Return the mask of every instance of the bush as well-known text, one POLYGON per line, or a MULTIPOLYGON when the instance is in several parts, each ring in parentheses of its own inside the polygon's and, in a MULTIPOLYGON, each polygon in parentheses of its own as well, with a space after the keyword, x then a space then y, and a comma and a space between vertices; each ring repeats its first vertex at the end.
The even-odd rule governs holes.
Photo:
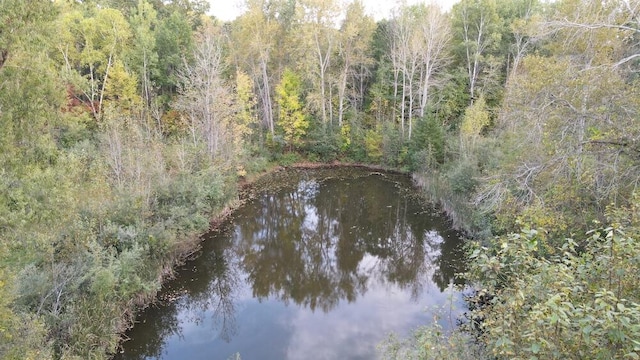
POLYGON ((399 128, 393 124, 389 123, 384 123, 382 129, 382 162, 387 165, 392 166, 403 166, 408 150, 401 135, 399 128))
POLYGON ((437 163, 434 159, 431 149, 424 149, 417 151, 410 151, 407 158, 409 169, 413 172, 419 172, 428 173, 432 169, 437 168, 437 163))
POLYGON ((208 228, 208 215, 223 206, 229 198, 235 194, 235 189, 230 186, 223 175, 213 174, 206 170, 195 174, 182 174, 172 181, 157 190, 155 194, 155 202, 152 207, 153 216, 153 222, 164 222, 167 226, 178 230, 183 233, 202 232, 208 228))
POLYGON ((350 145, 348 151, 345 155, 354 162, 366 163, 367 162, 372 162, 368 155, 367 147, 365 143, 365 139, 366 133, 364 129, 358 128, 352 130, 352 134, 353 140, 350 145))
POLYGON ((495 239, 488 249, 476 244, 472 251, 471 278, 483 286, 481 292, 489 295, 487 305, 473 310, 473 319, 479 319, 480 338, 497 359, 527 358, 554 359, 620 359, 624 358, 637 359, 640 355, 640 294, 637 290, 637 284, 640 280, 640 242, 636 240, 640 229, 638 222, 629 220, 639 218, 637 205, 633 208, 614 211, 611 226, 590 231, 580 244, 567 238, 561 248, 552 248, 538 231, 525 229, 520 234, 512 234, 495 239), (628 236, 621 225, 625 223, 633 237, 628 236))
POLYGON ((290 166, 300 161, 300 157, 301 156, 296 153, 286 153, 279 158, 278 163, 283 166, 290 166))
POLYGON ((478 185, 478 181, 476 177, 477 171, 475 164, 468 160, 461 160, 457 162, 447 171, 446 176, 449 182, 452 192, 459 195, 468 195, 472 194, 478 185))
POLYGON ((430 359, 437 360, 443 359, 460 360, 473 360, 487 358, 481 346, 478 345, 470 335, 457 329, 454 330, 449 333, 445 332, 435 320, 432 325, 421 327, 413 332, 411 337, 407 339, 400 339, 392 335, 378 347, 382 354, 382 358, 392 360, 426 360, 430 359))
POLYGON ((364 142, 367 156, 370 161, 374 163, 379 163, 381 160, 383 155, 382 146, 383 142, 382 139, 382 135, 378 131, 374 129, 375 130, 368 130, 365 134, 364 142))
POLYGON ((321 128, 316 128, 311 131, 304 150, 310 155, 314 154, 321 161, 328 162, 337 159, 340 153, 340 134, 332 132, 331 130, 325 130, 321 128))
POLYGON ((412 138, 409 144, 409 152, 408 159, 411 171, 425 171, 428 169, 434 169, 444 163, 445 151, 445 130, 435 117, 426 117, 428 118, 416 120, 415 129, 412 138))

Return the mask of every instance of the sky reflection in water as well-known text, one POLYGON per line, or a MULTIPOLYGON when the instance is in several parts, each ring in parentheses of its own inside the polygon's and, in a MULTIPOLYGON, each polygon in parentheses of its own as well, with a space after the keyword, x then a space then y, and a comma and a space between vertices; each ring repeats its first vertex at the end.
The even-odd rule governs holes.
POLYGON ((322 171, 286 174, 291 185, 261 194, 241 208, 221 232, 207 235, 201 255, 187 265, 162 293, 160 306, 152 307, 142 314, 117 359, 228 359, 238 352, 243 359, 371 359, 376 357, 376 346, 392 332, 405 336, 416 327, 432 322, 436 308, 444 308, 442 326, 449 327, 463 307, 460 294, 447 288, 454 279, 454 273, 463 271, 461 244, 457 234, 448 228, 445 221, 411 195, 410 183, 406 177, 358 171, 340 173, 322 171))

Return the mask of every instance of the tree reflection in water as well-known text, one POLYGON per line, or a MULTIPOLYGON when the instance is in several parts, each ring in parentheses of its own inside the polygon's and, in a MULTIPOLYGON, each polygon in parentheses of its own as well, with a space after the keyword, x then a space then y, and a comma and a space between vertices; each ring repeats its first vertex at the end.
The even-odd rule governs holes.
POLYGON ((229 342, 237 331, 236 314, 240 303, 252 297, 262 302, 276 300, 288 305, 294 304, 312 311, 331 312, 343 302, 352 303, 365 296, 371 285, 399 288, 416 301, 422 296, 425 286, 435 283, 442 292, 454 281, 454 273, 463 271, 463 258, 458 237, 432 208, 425 207, 415 198, 408 177, 362 171, 332 171, 300 172, 286 173, 291 186, 286 186, 276 177, 280 189, 259 194, 235 213, 234 217, 221 232, 207 235, 200 256, 187 266, 163 293, 163 298, 178 300, 165 302, 165 308, 150 309, 145 321, 134 329, 136 346, 126 347, 126 359, 159 357, 165 338, 182 336, 180 322, 200 323, 208 320, 215 328, 211 336, 229 342))
POLYGON ((448 286, 456 269, 443 263, 441 248, 444 241, 440 234, 444 232, 451 236, 453 232, 443 227, 439 218, 431 219, 429 209, 424 209, 406 190, 409 185, 403 177, 377 174, 350 180, 339 179, 300 181, 295 188, 262 195, 243 210, 235 225, 234 236, 238 257, 242 259, 243 270, 248 273, 254 296, 260 298, 274 297, 286 303, 293 302, 299 305, 328 312, 342 300, 352 302, 367 291, 367 284, 373 276, 377 281, 392 282, 410 291, 415 299, 421 294, 426 276, 435 275, 432 269, 435 264, 441 263, 436 282, 442 291, 448 286), (389 191, 388 181, 393 181, 395 191, 389 191))

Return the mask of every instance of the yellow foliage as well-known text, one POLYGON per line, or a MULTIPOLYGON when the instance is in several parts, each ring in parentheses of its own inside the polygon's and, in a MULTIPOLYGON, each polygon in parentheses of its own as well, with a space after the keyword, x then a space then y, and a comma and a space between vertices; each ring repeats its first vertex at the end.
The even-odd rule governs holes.
POLYGON ((341 147, 343 151, 347 150, 351 144, 351 128, 349 124, 345 123, 346 124, 343 124, 340 130, 341 136, 341 147))
POLYGON ((536 203, 524 208, 520 216, 518 217, 517 222, 521 224, 526 224, 532 228, 545 229, 545 233, 541 232, 539 236, 545 237, 544 234, 565 234, 567 230, 567 221, 565 218, 564 214, 539 203, 536 203))
POLYGON ((121 61, 117 60, 109 71, 109 75, 105 80, 105 104, 110 104, 120 109, 128 112, 133 110, 142 103, 142 99, 137 93, 137 81, 135 77, 129 73, 127 71, 121 61))
POLYGON ((303 107, 299 97, 300 89, 300 80, 298 76, 290 70, 286 69, 284 73, 281 81, 276 88, 277 100, 279 107, 279 119, 278 123, 284 134, 284 139, 289 146, 298 146, 303 136, 306 135, 306 130, 309 126, 309 122, 303 111, 303 107))
POLYGON ((365 137, 365 146, 367 155, 371 161, 375 162, 379 162, 383 155, 382 149, 382 145, 383 141, 382 135, 377 129, 367 130, 365 137))
POLYGON ((475 102, 466 109, 460 131, 464 138, 473 138, 479 136, 484 128, 490 124, 490 119, 486 103, 484 96, 480 96, 475 102))
POLYGON ((238 70, 236 73, 236 82, 235 93, 238 110, 234 125, 235 144, 240 144, 243 140, 252 135, 252 126, 258 123, 258 119, 255 113, 256 100, 254 99, 253 86, 254 84, 252 80, 245 72, 238 70))

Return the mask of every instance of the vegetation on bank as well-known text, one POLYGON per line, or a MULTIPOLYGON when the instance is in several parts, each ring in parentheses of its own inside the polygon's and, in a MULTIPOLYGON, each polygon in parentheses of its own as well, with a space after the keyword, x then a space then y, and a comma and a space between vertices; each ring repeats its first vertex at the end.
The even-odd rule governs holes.
MULTIPOLYGON (((208 4, 205 0, 142 0, 42 1, 4 0, 0 5, 0 356, 4 358, 104 358, 116 349, 121 332, 130 322, 134 307, 151 299, 176 261, 192 250, 213 216, 237 200, 237 179, 259 172, 274 163, 289 165, 301 160, 357 162, 407 170, 452 216, 454 221, 477 238, 470 275, 487 301, 473 311, 480 350, 497 358, 638 357, 639 294, 631 285, 638 280, 638 189, 640 169, 639 78, 640 1, 563 0, 550 3, 514 0, 462 0, 446 13, 434 5, 399 5, 387 19, 374 22, 357 0, 342 8, 333 0, 246 0, 247 12, 226 25, 206 15, 208 4)), ((472 341, 463 334, 446 339, 435 329, 428 329, 414 341, 396 343, 389 354, 428 357, 424 349, 452 349, 472 341)))
POLYGON ((459 328, 447 333, 434 324, 415 330, 413 338, 400 340, 393 338, 383 344, 383 356, 389 359, 525 359, 637 359, 640 355, 640 295, 637 290, 637 275, 640 270, 638 234, 640 215, 638 207, 615 210, 610 215, 611 226, 600 226, 579 238, 566 238, 557 246, 558 239, 549 239, 544 231, 529 229, 495 238, 486 247, 475 243, 470 254, 471 264, 467 279, 478 286, 470 301, 468 317, 459 328))

